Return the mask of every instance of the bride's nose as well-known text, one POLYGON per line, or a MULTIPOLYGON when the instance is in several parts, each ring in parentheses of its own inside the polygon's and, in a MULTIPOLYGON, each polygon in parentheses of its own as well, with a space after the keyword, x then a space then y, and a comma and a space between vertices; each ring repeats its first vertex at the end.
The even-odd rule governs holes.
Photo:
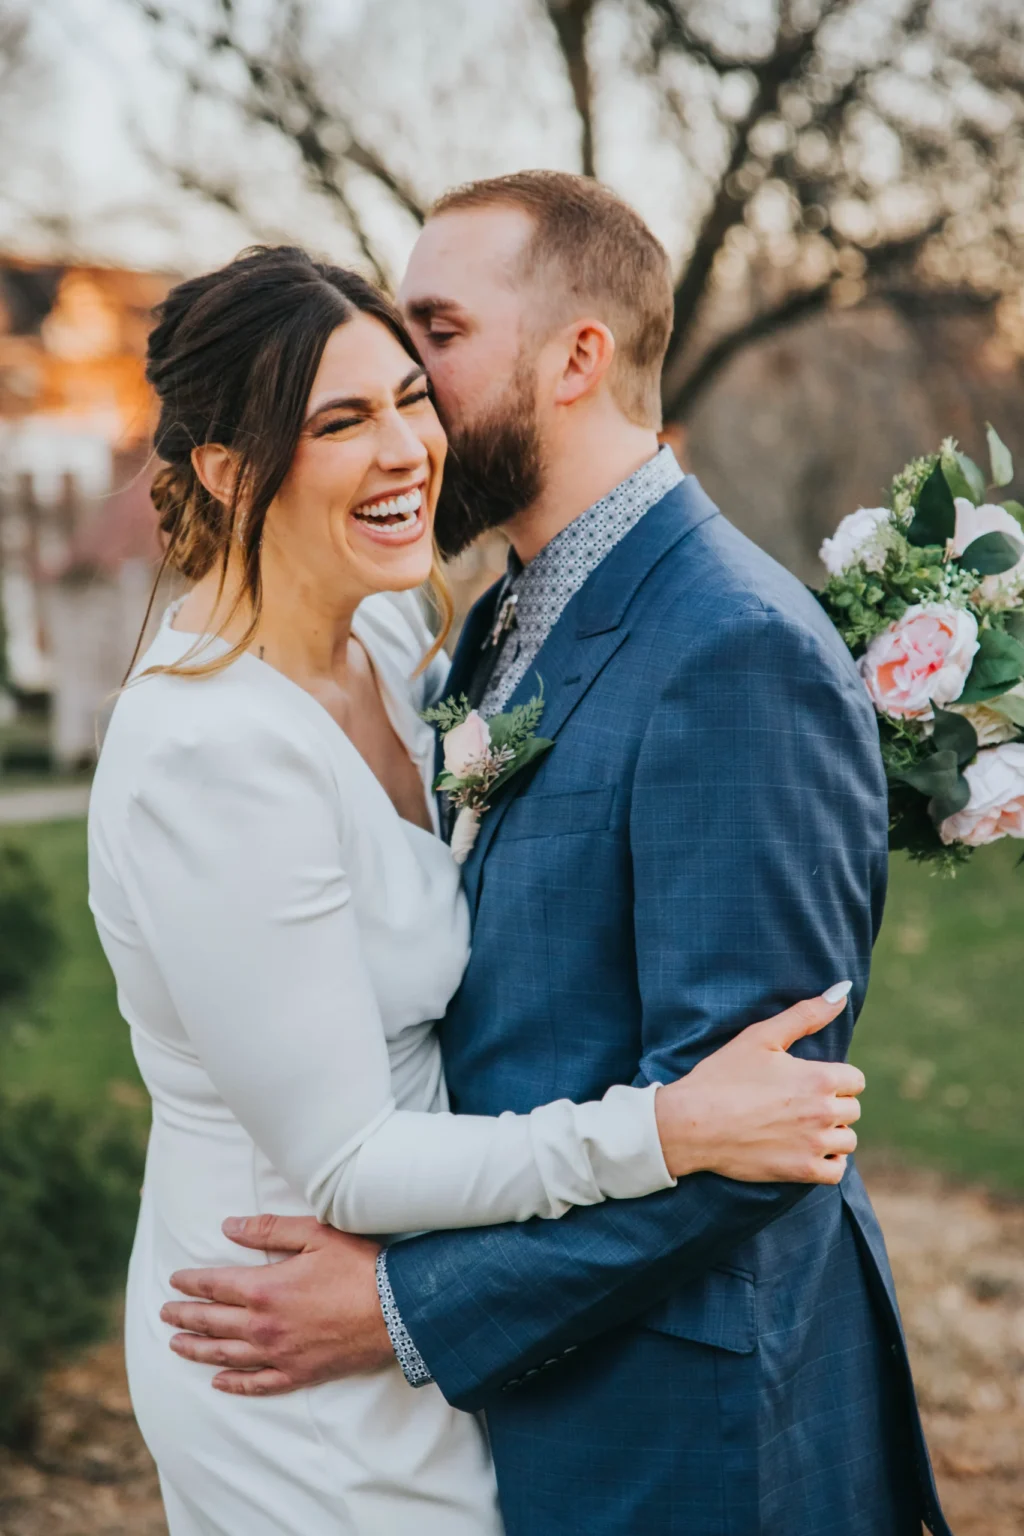
POLYGON ((391 410, 380 417, 377 451, 378 464, 383 469, 390 471, 400 471, 419 468, 428 460, 427 448, 422 438, 398 410, 391 410))

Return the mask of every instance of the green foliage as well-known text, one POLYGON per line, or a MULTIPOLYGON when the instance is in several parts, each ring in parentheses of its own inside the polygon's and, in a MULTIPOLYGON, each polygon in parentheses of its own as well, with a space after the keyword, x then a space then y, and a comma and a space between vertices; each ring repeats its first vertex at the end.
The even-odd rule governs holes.
POLYGON ((1006 692, 1024 677, 1024 644, 1003 630, 989 627, 979 631, 979 648, 966 684, 958 702, 967 703, 985 702, 1006 692))
POLYGON ((947 438, 942 445, 941 454, 942 469, 953 497, 964 497, 976 505, 983 503, 986 489, 984 476, 978 465, 958 449, 955 440, 947 438))
POLYGON ((142 1164, 136 1139, 126 1132, 93 1136, 87 1121, 43 1096, 17 1100, 0 1100, 0 1443, 11 1444, 31 1437, 33 1399, 43 1375, 70 1349, 92 1340, 107 1326, 110 1292, 123 1280, 137 1203, 142 1164))
POLYGON ((956 511, 953 498, 939 459, 937 458, 929 475, 921 486, 916 499, 914 516, 907 531, 907 537, 910 543, 918 547, 937 546, 944 548, 947 541, 954 536, 956 521, 956 511))
POLYGON ((971 542, 959 557, 959 562, 962 568, 983 577, 1001 574, 1015 566, 1024 552, 1024 544, 999 531, 980 536, 971 542))
POLYGON ((894 476, 891 487, 890 504, 899 522, 905 525, 910 523, 920 490, 933 472, 939 456, 933 454, 913 460, 894 476))
POLYGON ((830 578, 820 595, 820 599, 847 646, 857 655, 872 638, 902 617, 908 607, 933 599, 948 583, 943 567, 943 550, 938 547, 914 547, 894 530, 889 539, 884 569, 879 573, 867 572, 857 564, 830 578))
POLYGON ((1013 461, 1010 453, 991 424, 986 423, 986 432, 990 458, 993 486, 1004 487, 1012 482, 1014 475, 1013 461))
POLYGON ((516 706, 512 711, 495 715, 488 722, 492 743, 496 750, 507 749, 517 754, 535 733, 541 719, 544 707, 543 684, 538 677, 539 691, 525 704, 516 706))
POLYGON ((4 841, 0 846, 0 1010, 25 999, 36 977, 53 964, 58 948, 58 938, 50 893, 34 861, 25 848, 4 841))
POLYGON ((84 827, 71 823, 75 857, 66 864, 52 860, 54 851, 70 852, 69 827, 17 829, 0 841, 0 1000, 3 1004, 2 1075, 4 1094, 0 1099, 0 1442, 10 1443, 30 1436, 33 1399, 42 1376, 69 1349, 90 1339, 107 1326, 109 1297, 122 1280, 134 1222, 142 1160, 140 1138, 128 1124, 112 1127, 108 1104, 91 1102, 86 1115, 70 1110, 55 1099, 52 1086, 59 1076, 51 1066, 37 1074, 47 1093, 19 1093, 24 1077, 18 1072, 27 1041, 39 1039, 56 1052, 52 1058, 80 1081, 68 1045, 71 1039, 92 1067, 104 1057, 89 1040, 90 1014, 74 1005, 87 995, 81 988, 64 991, 53 1011, 69 1037, 55 1045, 47 1039, 46 1002, 59 972, 62 980, 80 969, 79 935, 87 939, 102 975, 103 1014, 127 1045, 127 1031, 114 1010, 111 984, 85 904, 84 827), (51 878, 67 873, 72 881, 51 885, 51 878))
POLYGON ((443 736, 463 723, 472 710, 467 696, 463 694, 458 697, 452 696, 423 711, 421 717, 426 723, 434 725, 443 736))

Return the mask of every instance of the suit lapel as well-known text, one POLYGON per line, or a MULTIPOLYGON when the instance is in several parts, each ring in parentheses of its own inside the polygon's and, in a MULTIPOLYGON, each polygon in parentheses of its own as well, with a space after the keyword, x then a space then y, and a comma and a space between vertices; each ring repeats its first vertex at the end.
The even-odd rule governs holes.
MULTIPOLYGON (((628 612, 639 588, 663 556, 691 530, 718 513, 693 476, 689 476, 649 511, 609 554, 566 607, 505 709, 525 703, 538 691, 538 677, 544 686, 545 706, 538 734, 557 740, 558 734, 629 634, 628 612)), ((483 863, 511 803, 534 776, 528 771, 514 776, 482 816, 477 842, 463 868, 464 883, 474 914, 479 900, 483 863)))
MULTIPOLYGON (((500 579, 481 596, 467 615, 456 647, 448 677, 443 693, 444 697, 458 696, 466 691, 473 676, 482 646, 493 624, 495 605, 504 580, 500 579)), ((440 733, 436 733, 435 754, 435 776, 440 773, 443 763, 443 743, 440 733)))

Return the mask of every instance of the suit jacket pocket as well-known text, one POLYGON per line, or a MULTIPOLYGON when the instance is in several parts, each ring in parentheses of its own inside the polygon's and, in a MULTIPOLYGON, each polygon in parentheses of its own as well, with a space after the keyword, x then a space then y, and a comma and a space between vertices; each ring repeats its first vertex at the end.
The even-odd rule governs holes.
POLYGON ((741 1354, 753 1353, 757 1344, 755 1279, 747 1272, 729 1268, 718 1268, 674 1293, 644 1316, 643 1325, 658 1332, 741 1354))
POLYGON ((500 830, 501 840, 547 837, 564 834, 607 830, 611 826, 615 795, 614 785, 570 793, 524 794, 510 805, 500 830))

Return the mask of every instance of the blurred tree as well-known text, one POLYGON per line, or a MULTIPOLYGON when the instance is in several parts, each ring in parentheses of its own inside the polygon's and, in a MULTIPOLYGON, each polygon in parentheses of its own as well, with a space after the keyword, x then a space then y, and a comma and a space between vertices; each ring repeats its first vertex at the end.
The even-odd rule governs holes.
MULTIPOLYGON (((1010 322, 1017 324, 1024 222, 1024 10, 1017 0, 721 0, 516 0, 507 47, 518 63, 518 92, 499 103, 481 97, 466 161, 490 171, 490 132, 509 116, 540 111, 544 56, 561 63, 578 126, 579 168, 629 189, 630 176, 655 175, 668 201, 682 202, 674 335, 665 375, 666 415, 684 419, 726 363, 748 344, 819 311, 886 293, 938 311, 1008 301, 1010 322), (654 114, 659 154, 653 171, 645 138, 625 122, 624 91, 654 114), (623 158, 623 140, 636 143, 636 165, 623 158)), ((473 60, 456 79, 452 61, 462 59, 469 13, 452 3, 413 8, 370 0, 341 53, 324 42, 323 9, 315 0, 284 0, 268 8, 241 0, 205 0, 189 9, 155 0, 128 0, 153 25, 184 80, 192 109, 215 104, 221 112, 289 145, 308 187, 342 219, 371 273, 387 282, 387 215, 415 223, 452 173, 436 152, 433 117, 455 115, 473 60), (433 111, 389 97, 388 53, 411 27, 421 29, 424 82, 433 111)), ((226 207, 261 232, 238 178, 213 176, 194 155, 171 162, 179 184, 226 207)))

